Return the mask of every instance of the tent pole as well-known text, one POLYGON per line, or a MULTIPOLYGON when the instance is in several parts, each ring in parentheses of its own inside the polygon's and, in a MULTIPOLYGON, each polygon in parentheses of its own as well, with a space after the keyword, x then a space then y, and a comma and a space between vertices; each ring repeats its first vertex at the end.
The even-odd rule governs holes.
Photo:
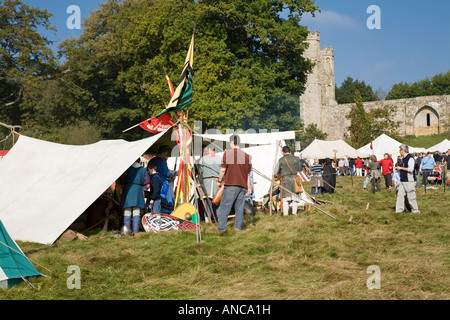
MULTIPOLYGON (((272 194, 273 192, 273 183, 270 184, 269 199, 269 215, 272 216, 272 206, 273 198, 272 194)), ((272 180, 274 180, 275 168, 277 160, 277 153, 279 144, 279 140, 276 140, 276 144, 275 155, 274 163, 272 169, 272 180)))

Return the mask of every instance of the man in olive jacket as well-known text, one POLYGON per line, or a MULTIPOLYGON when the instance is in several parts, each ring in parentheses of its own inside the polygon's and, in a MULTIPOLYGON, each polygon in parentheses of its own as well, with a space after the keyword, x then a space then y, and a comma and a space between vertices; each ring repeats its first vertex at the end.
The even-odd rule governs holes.
POLYGON ((302 164, 299 158, 292 155, 289 146, 282 147, 283 156, 278 161, 275 170, 275 174, 280 175, 282 180, 281 184, 283 188, 281 192, 282 196, 283 216, 287 216, 289 211, 289 207, 292 201, 292 214, 297 215, 298 203, 292 193, 296 194, 295 193, 295 183, 294 178, 299 172, 303 170, 302 164), (289 192, 284 189, 286 189, 292 192, 289 192))

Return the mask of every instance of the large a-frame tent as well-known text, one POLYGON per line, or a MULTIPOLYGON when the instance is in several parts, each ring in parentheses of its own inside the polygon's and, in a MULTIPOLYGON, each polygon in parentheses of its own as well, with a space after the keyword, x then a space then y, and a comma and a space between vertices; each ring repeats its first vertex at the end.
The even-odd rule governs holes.
MULTIPOLYGON (((395 162, 399 154, 399 148, 402 143, 392 138, 385 134, 382 134, 376 138, 376 139, 364 146, 357 150, 361 152, 370 154, 374 154, 377 158, 377 160, 383 159, 385 153, 390 154, 395 162)), ((412 153, 426 152, 426 149, 422 148, 413 147, 409 146, 409 152, 412 153)))
POLYGON ((41 275, 25 255, 14 240, 10 236, 6 230, 2 222, 0 220, 0 288, 5 288, 13 286, 31 277, 39 277, 41 275))
POLYGON ((176 145, 171 137, 173 129, 169 129, 161 133, 148 138, 133 142, 128 142, 124 140, 105 140, 90 145, 78 146, 58 144, 36 139, 21 135, 17 142, 5 158, 0 160, 0 218, 8 231, 12 239, 45 244, 51 244, 56 241, 63 232, 99 197, 121 176, 137 158, 149 150, 157 150, 158 146, 163 144, 176 145))

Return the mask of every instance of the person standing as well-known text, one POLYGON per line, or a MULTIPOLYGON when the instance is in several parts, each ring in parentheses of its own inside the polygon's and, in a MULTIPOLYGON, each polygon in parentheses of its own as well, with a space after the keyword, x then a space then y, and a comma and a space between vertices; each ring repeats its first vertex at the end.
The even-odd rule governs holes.
POLYGON ((294 177, 304 169, 300 160, 300 159, 291 154, 291 150, 288 146, 284 146, 282 149, 283 156, 278 161, 275 168, 275 174, 278 174, 281 178, 281 186, 284 188, 281 190, 282 200, 283 216, 287 216, 289 213, 289 208, 292 203, 292 214, 297 216, 298 204, 300 204, 296 200, 296 193, 294 177))
POLYGON ((450 180, 450 150, 449 148, 444 156, 443 162, 446 170, 445 180, 446 179, 445 183, 448 183, 450 180))
POLYGON ((219 188, 223 181, 225 186, 224 188, 222 198, 217 213, 219 224, 217 231, 220 233, 226 231, 227 218, 234 203, 235 216, 234 227, 237 231, 241 231, 243 227, 244 204, 246 195, 250 197, 251 191, 250 171, 251 169, 251 159, 250 155, 246 153, 239 148, 240 139, 238 135, 231 135, 230 140, 231 150, 226 150, 223 157, 217 185, 219 188))
POLYGON ((381 166, 377 159, 375 155, 371 155, 370 157, 370 161, 367 168, 370 170, 370 174, 368 173, 364 182, 363 190, 364 188, 365 190, 369 182, 372 182, 373 187, 372 190, 375 193, 376 190, 381 191, 381 174, 380 172, 381 166))
POLYGON ((156 171, 158 172, 159 176, 162 180, 162 182, 166 181, 170 182, 174 180, 173 174, 170 171, 167 164, 167 159, 169 154, 170 148, 168 145, 164 145, 159 147, 157 155, 150 160, 150 162, 155 163, 157 166, 156 171))
POLYGON ((323 171, 323 175, 322 177, 324 182, 323 191, 327 192, 331 194, 335 191, 336 181, 336 171, 334 167, 332 166, 332 162, 330 158, 326 158, 324 162, 323 171))
POLYGON ((323 178, 322 179, 323 168, 320 164, 318 159, 315 159, 312 167, 311 170, 312 173, 311 178, 312 185, 311 190, 311 195, 315 195, 316 191, 318 195, 322 195, 322 189, 324 185, 323 178))
POLYGON ((338 168, 340 177, 341 176, 345 176, 345 160, 342 158, 341 158, 338 163, 338 168))
POLYGON ((124 225, 130 229, 131 229, 131 218, 133 221, 133 233, 139 233, 140 217, 141 209, 145 209, 144 187, 150 183, 150 177, 147 171, 140 163, 140 159, 137 159, 130 167, 120 178, 123 187, 124 185, 121 200, 121 206, 124 210, 124 225))
POLYGON ((412 209, 412 213, 419 214, 420 213, 416 199, 415 184, 415 173, 414 169, 415 163, 414 159, 410 153, 409 155, 409 147, 403 143, 400 147, 400 154, 403 160, 401 166, 397 166, 396 170, 400 171, 400 183, 398 189, 396 204, 396 213, 403 213, 405 209, 405 195, 412 209))
POLYGON ((357 157, 356 161, 355 159, 356 174, 357 176, 361 176, 363 175, 362 171, 363 167, 363 162, 360 157, 357 157))
MULTIPOLYGON (((211 146, 206 147, 204 151, 205 155, 199 160, 198 165, 198 170, 200 174, 204 184, 206 193, 204 196, 210 198, 211 201, 216 193, 217 193, 218 187, 216 182, 218 181, 221 167, 221 163, 222 161, 221 157, 217 156, 214 145, 209 145, 211 146)), ((214 213, 217 209, 216 205, 211 202, 213 213, 209 211, 211 211, 210 207, 206 203, 206 207, 203 208, 202 214, 206 221, 207 217, 204 214, 206 210, 210 217, 213 217, 214 213)))
POLYGON ((392 170, 394 166, 393 161, 389 154, 385 152, 384 157, 384 158, 378 161, 381 165, 382 169, 382 175, 384 176, 385 184, 386 188, 389 189, 392 187, 392 170))
POLYGON ((150 188, 148 194, 147 201, 147 205, 150 209, 150 212, 155 213, 161 213, 161 199, 160 191, 161 193, 162 180, 159 176, 157 172, 157 167, 156 163, 149 162, 147 168, 150 178, 150 188))
POLYGON ((428 177, 434 168, 435 162, 434 157, 433 159, 432 154, 431 152, 427 152, 427 156, 422 159, 419 169, 422 173, 422 183, 425 187, 426 186, 428 181, 428 177))

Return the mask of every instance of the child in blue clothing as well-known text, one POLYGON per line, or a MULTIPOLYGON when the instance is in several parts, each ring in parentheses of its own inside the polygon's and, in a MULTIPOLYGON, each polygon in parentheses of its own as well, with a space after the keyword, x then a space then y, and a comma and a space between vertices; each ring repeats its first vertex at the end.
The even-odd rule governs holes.
POLYGON ((156 170, 157 168, 157 163, 149 162, 147 169, 150 175, 150 188, 147 194, 147 200, 146 207, 153 213, 161 213, 161 195, 160 195, 162 183, 160 178, 156 170))

